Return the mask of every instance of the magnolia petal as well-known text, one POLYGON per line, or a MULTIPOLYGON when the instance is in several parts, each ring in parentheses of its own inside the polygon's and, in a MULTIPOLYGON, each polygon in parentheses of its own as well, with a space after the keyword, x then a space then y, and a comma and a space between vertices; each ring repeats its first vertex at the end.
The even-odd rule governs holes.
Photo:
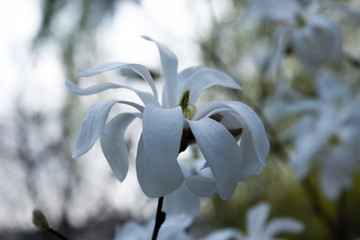
POLYGON ((202 66, 197 66, 195 67, 190 67, 183 70, 178 74, 177 79, 178 83, 177 90, 177 97, 182 96, 183 92, 181 92, 183 89, 184 84, 185 84, 187 79, 195 72, 204 67, 202 66))
POLYGON ((169 48, 162 44, 146 36, 143 36, 143 38, 156 44, 160 55, 163 74, 164 75, 166 92, 167 101, 167 105, 163 107, 171 107, 177 105, 176 97, 177 95, 177 78, 178 60, 176 56, 169 48))
POLYGON ((209 118, 204 118, 197 121, 188 120, 191 129, 198 145, 215 177, 217 187, 220 197, 225 200, 229 199, 233 194, 237 185, 242 163, 240 158, 241 154, 240 150, 236 141, 230 132, 221 124, 209 118))
POLYGON ((154 81, 149 71, 145 66, 138 64, 131 64, 119 62, 109 62, 111 63, 106 63, 89 69, 78 74, 79 77, 88 77, 96 75, 103 72, 118 69, 125 68, 125 67, 130 69, 136 73, 144 79, 149 84, 156 99, 158 99, 158 96, 154 81))
POLYGON ((278 218, 271 220, 265 230, 263 238, 266 239, 273 239, 277 234, 285 232, 290 233, 299 233, 303 231, 304 229, 304 224, 301 222, 295 219, 282 217, 283 218, 278 218))
MULTIPOLYGON (((295 150, 294 154, 290 158, 291 165, 294 170, 297 177, 302 180, 306 177, 313 163, 314 157, 326 144, 327 140, 325 136, 317 131, 313 131, 306 134, 301 135, 296 139, 295 144, 295 150)), ((310 127, 309 130, 310 132, 310 127)))
POLYGON ((207 177, 199 175, 194 175, 196 176, 191 176, 186 178, 185 181, 187 187, 194 193, 200 196, 205 197, 209 197, 217 193, 217 188, 215 180, 212 178, 207 177))
POLYGON ((225 106, 224 101, 221 101, 215 100, 201 106, 197 106, 197 109, 195 115, 194 115, 192 120, 198 120, 202 118, 211 116, 212 114, 224 111, 229 111, 230 109, 226 104, 225 106))
POLYGON ((111 89, 123 88, 128 89, 136 93, 140 98, 144 104, 151 103, 159 105, 158 102, 157 98, 156 98, 150 94, 149 93, 134 89, 134 88, 117 84, 108 82, 95 85, 91 87, 85 88, 84 89, 79 87, 72 82, 68 80, 67 80, 65 84, 68 89, 72 92, 79 95, 89 95, 98 93, 106 90, 111 89))
POLYGON ((78 157, 89 151, 96 141, 100 135, 103 130, 106 120, 108 116, 109 112, 114 104, 118 103, 122 103, 127 104, 136 108, 141 112, 142 112, 144 108, 137 104, 131 102, 116 100, 106 100, 97 103, 91 106, 88 111, 82 123, 76 144, 73 151, 72 156, 74 158, 78 157))
POLYGON ((180 107, 168 109, 159 108, 152 104, 148 104, 145 108, 143 116, 143 131, 142 136, 139 141, 138 151, 136 163, 137 174, 140 185, 143 191, 147 196, 152 198, 159 197, 169 194, 178 188, 184 182, 184 176, 178 163, 177 158, 179 151, 183 128, 183 115, 180 107))
POLYGON ((100 138, 102 150, 111 168, 115 175, 121 182, 125 179, 128 169, 129 164, 128 159, 128 150, 126 142, 124 136, 126 130, 128 126, 136 117, 140 117, 139 114, 129 113, 125 113, 115 116, 110 122, 106 124, 104 128, 100 138))
MULTIPOLYGON (((190 90, 190 103, 196 104, 195 103, 199 96, 201 92, 210 87, 218 85, 224 87, 236 89, 240 90, 242 89, 231 77, 224 73, 220 71, 213 69, 204 67, 199 69, 192 74, 190 76, 186 81, 181 90, 181 93, 188 89, 190 90)), ((177 97, 179 98, 182 96, 180 95, 177 97)))
POLYGON ((253 144, 251 134, 246 128, 242 133, 241 135, 240 150, 242 154, 243 163, 242 168, 242 173, 240 179, 239 177, 239 181, 244 181, 251 177, 254 174, 259 174, 263 167, 256 154, 256 151, 253 144))
MULTIPOLYGON (((217 100, 205 105, 198 107, 193 120, 197 120, 208 117, 216 113, 220 113, 233 112, 233 116, 239 121, 239 125, 244 129, 241 136, 240 148, 242 153, 243 159, 244 176, 240 177, 240 181, 246 179, 246 175, 250 175, 254 173, 254 169, 258 169, 257 161, 263 166, 265 166, 265 161, 270 149, 270 145, 262 121, 252 109, 246 105, 240 102, 217 100)), ((230 126, 230 122, 226 124, 230 126)), ((234 123, 235 126, 238 123, 234 123)))
MULTIPOLYGON (((265 167, 265 161, 268 155, 270 149, 270 145, 268 140, 264 126, 261 120, 255 112, 247 105, 240 102, 230 101, 221 101, 228 106, 232 108, 236 113, 239 116, 238 119, 244 127, 244 128, 248 130, 249 135, 243 137, 249 137, 253 147, 253 149, 248 151, 254 151, 255 156, 256 156, 258 161, 265 167)), ((241 142, 240 145, 241 148, 241 142)), ((242 149, 245 150, 247 149, 242 149)))
POLYGON ((274 40, 273 49, 271 53, 265 70, 265 74, 264 74, 266 79, 270 79, 277 71, 281 63, 282 58, 283 59, 287 42, 289 40, 290 36, 289 36, 291 32, 287 26, 280 26, 275 33, 274 40))
POLYGON ((258 236, 263 230, 270 211, 270 207, 269 204, 263 202, 258 204, 253 207, 247 212, 246 219, 247 232, 249 236, 258 236))

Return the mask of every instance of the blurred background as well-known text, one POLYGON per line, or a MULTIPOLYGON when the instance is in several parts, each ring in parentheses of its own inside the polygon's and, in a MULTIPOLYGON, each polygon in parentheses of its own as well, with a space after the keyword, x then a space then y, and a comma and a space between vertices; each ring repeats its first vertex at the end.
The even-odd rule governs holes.
MULTIPOLYGON (((244 89, 241 93, 212 87, 200 100, 204 102, 216 97, 239 100, 250 105, 264 121, 272 147, 267 167, 258 175, 241 184, 232 199, 226 202, 217 197, 204 199, 200 216, 192 227, 200 234, 222 227, 233 227, 245 230, 245 211, 256 202, 267 201, 272 206, 271 217, 288 216, 303 221, 307 228, 301 235, 281 235, 288 239, 353 239, 360 236, 360 227, 356 219, 360 219, 359 205, 360 201, 358 154, 349 186, 335 200, 324 197, 317 182, 319 164, 315 164, 306 179, 298 180, 288 163, 295 145, 294 141, 281 138, 281 133, 295 122, 299 116, 295 114, 278 121, 267 118, 266 111, 276 111, 267 106, 280 96, 278 76, 265 80, 264 74, 273 46, 275 26, 261 23, 256 17, 249 16, 247 9, 250 2, 243 0, 102 0, 14 0, 4 2, 0 10, 0 63, 2 74, 0 85, 0 178, 3 183, 0 187, 0 239, 8 240, 33 239, 54 239, 49 234, 39 231, 31 224, 32 209, 40 208, 47 216, 54 227, 72 239, 113 239, 115 226, 131 219, 143 220, 153 213, 157 202, 147 199, 140 190, 133 165, 139 128, 134 124, 127 133, 132 164, 128 177, 122 184, 114 176, 97 143, 91 151, 80 158, 72 159, 71 154, 82 120, 89 106, 101 99, 108 99, 112 97, 134 97, 126 90, 111 90, 95 96, 80 97, 66 90, 64 83, 67 78, 81 86, 90 86, 95 83, 109 81, 120 82, 146 89, 144 82, 124 72, 112 72, 88 79, 78 79, 77 73, 96 65, 114 61, 140 63, 148 67, 160 87, 162 80, 160 60, 156 47, 140 37, 145 34, 168 46, 179 57, 179 70, 196 65, 204 65, 218 69, 232 76, 244 89)), ((339 12, 329 10, 342 26, 344 58, 323 66, 322 72, 330 72, 352 89, 353 98, 358 100, 360 59, 359 37, 360 1, 333 1, 339 4, 339 12)), ((294 56, 290 46, 287 50, 284 74, 289 86, 304 97, 317 98, 315 81, 320 71, 306 69, 294 56)))

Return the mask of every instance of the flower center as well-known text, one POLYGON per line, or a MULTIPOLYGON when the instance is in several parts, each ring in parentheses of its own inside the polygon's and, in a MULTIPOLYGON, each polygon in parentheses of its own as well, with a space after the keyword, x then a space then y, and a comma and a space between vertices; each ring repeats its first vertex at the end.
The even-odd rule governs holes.
POLYGON ((300 28, 304 27, 307 23, 306 18, 305 20, 304 16, 299 13, 296 13, 295 16, 295 20, 296 26, 300 28))
POLYGON ((195 114, 196 110, 196 106, 190 103, 189 104, 190 94, 190 90, 188 89, 186 90, 185 90, 180 100, 179 105, 181 107, 182 111, 184 117, 191 120, 195 114))
POLYGON ((331 136, 330 137, 328 141, 328 144, 332 147, 336 147, 340 145, 341 144, 341 140, 340 137, 335 134, 334 134, 331 136))

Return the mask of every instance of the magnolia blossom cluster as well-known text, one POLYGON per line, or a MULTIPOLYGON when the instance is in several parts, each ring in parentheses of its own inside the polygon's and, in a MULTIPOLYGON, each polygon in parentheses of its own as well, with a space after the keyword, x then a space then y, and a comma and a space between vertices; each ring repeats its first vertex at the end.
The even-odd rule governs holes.
MULTIPOLYGON (((270 205, 264 202, 254 206, 247 211, 246 218, 246 234, 237 229, 232 228, 220 229, 198 238, 193 237, 189 228, 190 228, 195 216, 187 215, 168 215, 167 220, 160 230, 158 238, 160 240, 193 240, 197 239, 202 240, 226 240, 230 239, 239 240, 275 240, 277 235, 281 233, 301 233, 304 229, 304 224, 297 220, 287 217, 281 217, 270 220, 266 225, 266 223, 270 210, 270 205)), ((150 239, 152 233, 153 221, 143 224, 131 221, 122 226, 117 227, 114 240, 122 240, 126 239, 141 240, 145 240, 150 239)))
POLYGON ((178 73, 178 59, 172 51, 162 44, 147 37, 143 37, 147 40, 155 43, 159 51, 165 83, 162 92, 162 101, 160 105, 157 91, 154 81, 146 67, 138 64, 114 62, 101 65, 80 73, 79 77, 89 77, 106 71, 123 68, 127 68, 133 71, 143 78, 149 85, 152 91, 151 93, 114 83, 103 83, 87 88, 80 88, 68 80, 65 85, 73 92, 80 95, 94 94, 113 88, 126 88, 136 93, 142 101, 142 105, 124 99, 106 100, 97 103, 90 107, 82 123, 78 138, 73 153, 74 158, 80 156, 89 151, 100 136, 102 150, 116 177, 122 182, 125 178, 129 168, 128 152, 124 134, 130 123, 136 118, 142 119, 142 132, 138 143, 136 161, 137 178, 144 193, 151 198, 162 197, 173 192, 185 183, 188 188, 195 193, 205 196, 209 196, 216 193, 223 199, 229 199, 233 194, 238 183, 245 180, 262 169, 269 151, 269 143, 262 122, 255 112, 245 104, 235 101, 216 100, 201 106, 195 105, 201 92, 208 88, 216 85, 237 90, 241 89, 235 81, 227 75, 214 69, 203 67, 194 67, 186 69, 178 73), (206 160, 204 167, 211 170, 213 177, 198 175, 185 177, 183 172, 177 160, 179 153, 183 151, 195 141, 206 160), (111 108, 118 103, 131 105, 137 112, 125 112, 119 114, 106 123, 111 108))
POLYGON ((298 0, 258 0, 253 2, 252 7, 261 18, 272 23, 276 26, 274 47, 268 69, 268 74, 272 74, 279 66, 281 60, 287 52, 292 52, 301 62, 305 66, 312 69, 317 69, 326 63, 340 58, 342 55, 342 34, 339 25, 335 20, 320 11, 327 6, 318 1, 310 1, 306 3, 298 0))
POLYGON ((290 162, 298 178, 302 180, 307 177, 312 167, 317 159, 321 161, 319 171, 319 180, 322 192, 328 199, 333 200, 338 199, 342 192, 352 186, 352 176, 358 168, 360 161, 360 150, 359 146, 360 138, 360 98, 349 89, 348 86, 340 82, 337 76, 332 73, 324 72, 318 76, 315 86, 317 95, 316 98, 310 98, 293 92, 291 101, 282 98, 269 102, 267 112, 267 116, 275 123, 283 117, 296 115, 300 117, 295 124, 282 134, 283 141, 291 141, 294 145, 294 150, 291 155, 290 162))

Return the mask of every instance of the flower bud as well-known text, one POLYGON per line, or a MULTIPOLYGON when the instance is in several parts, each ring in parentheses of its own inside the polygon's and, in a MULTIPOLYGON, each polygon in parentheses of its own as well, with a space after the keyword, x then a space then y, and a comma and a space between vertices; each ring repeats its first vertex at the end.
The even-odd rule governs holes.
POLYGON ((32 215, 32 221, 35 226, 41 229, 46 230, 50 228, 48 221, 45 215, 38 209, 34 209, 32 215))

